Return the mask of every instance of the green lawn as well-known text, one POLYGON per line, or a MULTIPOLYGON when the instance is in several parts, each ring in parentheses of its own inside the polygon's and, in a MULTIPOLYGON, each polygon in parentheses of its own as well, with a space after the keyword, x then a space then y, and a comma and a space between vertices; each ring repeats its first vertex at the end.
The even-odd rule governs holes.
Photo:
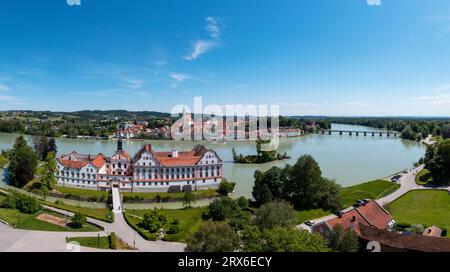
POLYGON ((66 241, 71 242, 78 242, 81 246, 86 247, 104 249, 110 249, 110 240, 108 236, 103 236, 105 237, 78 237, 70 238, 66 241))
MULTIPOLYGON (((443 190, 419 190, 415 191, 411 191, 387 206, 388 210, 393 216, 398 224, 422 224, 428 226, 435 226, 450 230, 450 196, 448 192, 443 190)), ((450 237, 448 233, 446 237, 450 237)))
POLYGON ((348 187, 342 189, 341 193, 343 200, 344 207, 348 207, 355 203, 358 199, 378 199, 388 195, 400 188, 400 185, 389 181, 383 180, 376 180, 354 186, 348 187))
MULTIPOLYGON (((162 201, 162 202, 170 200, 175 201, 182 201, 183 197, 185 193, 181 192, 177 193, 153 192, 133 193, 127 192, 123 193, 124 198, 124 202, 132 202, 133 200, 137 201, 148 200, 157 202, 162 201)), ((212 189, 208 190, 200 190, 192 192, 194 196, 198 199, 217 197, 219 195, 216 189, 212 189)))
MULTIPOLYGON (((354 204, 357 200, 364 199, 378 199, 388 195, 400 188, 400 185, 384 180, 375 180, 369 182, 350 187, 346 187, 341 190, 341 194, 343 199, 343 207, 345 208, 349 207, 354 204)), ((325 211, 321 209, 313 209, 311 210, 305 210, 297 211, 298 218, 300 223, 301 223, 307 220, 311 220, 323 217, 332 213, 332 211, 325 211)))
POLYGON ((307 220, 311 220, 320 218, 328 215, 332 213, 329 211, 325 211, 321 209, 313 209, 311 210, 297 211, 297 215, 298 217, 299 223, 302 223, 306 221, 307 220))
POLYGON ((74 198, 83 199, 88 199, 92 201, 95 201, 102 202, 107 200, 109 196, 109 192, 85 189, 75 188, 68 187, 56 186, 56 191, 62 194, 67 198, 76 197, 74 198))
POLYGON ((0 208, 0 219, 1 219, 16 227, 20 229, 32 230, 49 231, 62 231, 85 232, 96 232, 101 230, 98 227, 88 224, 84 226, 80 229, 76 229, 69 226, 64 227, 39 220, 36 217, 41 214, 49 214, 60 218, 64 218, 62 216, 53 212, 42 210, 34 214, 26 214, 14 209, 10 209, 0 208))
POLYGON ((60 202, 58 204, 49 202, 43 202, 43 204, 56 208, 57 208, 71 212, 75 213, 78 212, 82 213, 87 216, 96 219, 107 222, 112 223, 114 220, 113 214, 110 209, 104 208, 90 208, 78 206, 73 206, 60 202))
MULTIPOLYGON (((159 211, 167 217, 167 224, 163 227, 165 231, 165 236, 165 240, 170 241, 175 241, 184 242, 187 237, 199 230, 202 220, 201 215, 207 209, 204 207, 200 208, 192 208, 176 210, 162 209, 159 211), (166 233, 169 229, 171 224, 176 217, 179 221, 182 228, 183 228, 181 232, 176 234, 168 234, 166 233)), ((149 212, 148 210, 127 210, 126 214, 126 218, 129 224, 139 232, 145 238, 149 240, 155 240, 155 234, 150 233, 146 232, 143 228, 138 227, 138 224, 143 220, 139 219, 149 212)))
POLYGON ((424 169, 418 173, 415 180, 417 185, 426 185, 434 180, 432 178, 431 175, 431 174, 428 169, 424 169))

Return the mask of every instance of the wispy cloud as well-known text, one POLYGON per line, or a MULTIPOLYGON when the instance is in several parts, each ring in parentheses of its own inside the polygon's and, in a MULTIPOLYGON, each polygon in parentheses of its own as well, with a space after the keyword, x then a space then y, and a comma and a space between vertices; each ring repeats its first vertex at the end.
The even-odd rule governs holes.
POLYGON ((10 91, 10 88, 7 86, 3 84, 0 84, 0 91, 10 91))
POLYGON ((205 30, 209 33, 212 38, 216 39, 220 38, 221 34, 221 30, 219 24, 219 18, 209 16, 205 19, 207 23, 205 30))
POLYGON ((169 78, 170 78, 175 81, 170 87, 173 89, 178 87, 181 83, 186 81, 188 80, 192 80, 203 83, 207 82, 209 81, 201 78, 195 77, 194 77, 190 75, 181 73, 177 73, 173 72, 169 74, 169 78))
POLYGON ((238 84, 228 89, 227 91, 233 91, 235 90, 247 88, 249 85, 247 84, 238 84))
POLYGON ((128 87, 134 89, 139 89, 144 86, 145 81, 139 79, 123 78, 122 80, 126 82, 128 87))
POLYGON ((205 29, 208 33, 211 39, 200 39, 192 43, 192 52, 187 55, 183 58, 190 61, 196 60, 195 59, 220 45, 221 39, 221 26, 220 19, 216 17, 208 16, 210 17, 206 17, 206 25, 205 29))
POLYGON ((15 100, 15 97, 9 96, 0 95, 0 101, 11 101, 15 100))
POLYGON ((95 96, 100 97, 115 96, 119 96, 121 95, 121 91, 117 90, 102 90, 100 91, 77 91, 69 92, 70 94, 75 95, 80 95, 95 96))
POLYGON ((443 95, 431 96, 421 96, 412 98, 412 101, 422 104, 439 105, 445 105, 450 104, 450 95, 448 94, 441 94, 443 95))

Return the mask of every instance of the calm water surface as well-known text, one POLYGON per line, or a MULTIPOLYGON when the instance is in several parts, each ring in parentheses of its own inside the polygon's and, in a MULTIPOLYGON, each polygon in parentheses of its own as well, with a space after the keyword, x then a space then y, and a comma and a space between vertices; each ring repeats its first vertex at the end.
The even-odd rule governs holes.
MULTIPOLYGON (((215 150, 224 161, 224 176, 228 179, 237 183, 237 190, 236 195, 250 197, 254 182, 253 177, 255 170, 266 170, 273 166, 283 166, 288 163, 293 164, 301 155, 310 154, 318 161, 325 177, 334 179, 343 186, 348 186, 378 178, 385 177, 404 169, 412 167, 412 163, 417 161, 425 153, 425 145, 392 137, 344 135, 308 135, 301 137, 280 139, 279 153, 286 152, 292 159, 260 165, 241 165, 232 163, 232 146, 238 152, 246 155, 256 153, 255 142, 229 142, 225 143, 197 142, 153 141, 124 141, 124 148, 131 154, 135 154, 144 143, 151 143, 155 150, 160 151, 176 149, 181 150, 189 150, 195 145, 200 143, 215 150)), ((112 155, 116 148, 116 142, 112 140, 97 140, 57 139, 58 145, 58 153, 69 153, 74 150, 80 153, 84 153, 112 155)), ((17 135, 0 133, 0 149, 11 149, 17 135)), ((376 131, 376 129, 359 126, 333 124, 333 129, 340 130, 347 130, 376 131)), ((0 175, 0 180, 4 176, 0 175)))

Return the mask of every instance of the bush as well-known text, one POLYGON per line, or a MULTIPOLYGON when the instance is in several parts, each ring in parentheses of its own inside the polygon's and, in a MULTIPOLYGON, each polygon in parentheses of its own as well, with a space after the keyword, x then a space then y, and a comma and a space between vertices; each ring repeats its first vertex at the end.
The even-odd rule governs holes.
POLYGON ((140 226, 152 233, 156 232, 164 226, 167 221, 167 220, 166 216, 162 214, 157 210, 156 209, 152 211, 151 212, 144 215, 144 218, 140 224, 140 226))
POLYGON ((15 208, 19 210, 20 212, 28 214, 32 214, 35 213, 41 209, 41 205, 37 199, 36 198, 24 195, 19 195, 19 194, 14 196, 15 200, 15 208))
POLYGON ((172 224, 167 232, 169 234, 175 234, 179 233, 184 229, 178 224, 172 224))
POLYGON ((225 196, 227 196, 234 191, 236 184, 237 183, 229 182, 225 179, 223 179, 219 186, 219 187, 218 191, 220 195, 225 196))
POLYGON ((117 237, 115 233, 113 231, 109 237, 108 236, 109 240, 110 248, 113 249, 117 249, 117 237))
POLYGON ((444 237, 446 237, 448 232, 446 228, 443 228, 442 230, 442 234, 440 234, 444 237))
POLYGON ((81 213, 77 212, 77 214, 76 212, 72 218, 72 220, 71 224, 73 228, 80 228, 87 223, 87 219, 85 215, 81 213))

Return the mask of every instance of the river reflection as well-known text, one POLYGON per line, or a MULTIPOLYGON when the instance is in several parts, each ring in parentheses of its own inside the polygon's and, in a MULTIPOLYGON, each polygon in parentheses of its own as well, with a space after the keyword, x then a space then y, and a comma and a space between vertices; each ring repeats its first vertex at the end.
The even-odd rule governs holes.
MULTIPOLYGON (((200 143, 215 150, 224 161, 224 176, 228 179, 237 183, 237 190, 236 195, 250 197, 253 185, 253 175, 256 169, 264 171, 273 166, 283 166, 288 163, 293 165, 299 157, 305 154, 310 154, 318 161, 325 176, 334 179, 340 184, 344 186, 354 185, 366 181, 386 176, 410 167, 425 153, 425 146, 415 142, 402 140, 398 138, 382 136, 342 135, 309 135, 301 137, 281 139, 280 143, 279 152, 288 154, 292 159, 259 165, 247 165, 233 164, 231 148, 235 148, 237 152, 246 155, 256 153, 254 142, 228 142, 224 143, 202 142, 149 141, 124 141, 124 148, 131 154, 135 154, 144 143, 151 143, 154 149, 158 151, 177 149, 182 150, 188 150, 200 143)), ((109 140, 57 139, 58 145, 58 153, 69 153, 74 150, 80 153, 102 153, 108 156, 116 150, 116 141, 109 140)), ((11 149, 17 135, 0 133, 0 149, 11 149)), ((341 125, 333 125, 333 129, 344 130, 376 131, 376 129, 359 126, 341 125)))

